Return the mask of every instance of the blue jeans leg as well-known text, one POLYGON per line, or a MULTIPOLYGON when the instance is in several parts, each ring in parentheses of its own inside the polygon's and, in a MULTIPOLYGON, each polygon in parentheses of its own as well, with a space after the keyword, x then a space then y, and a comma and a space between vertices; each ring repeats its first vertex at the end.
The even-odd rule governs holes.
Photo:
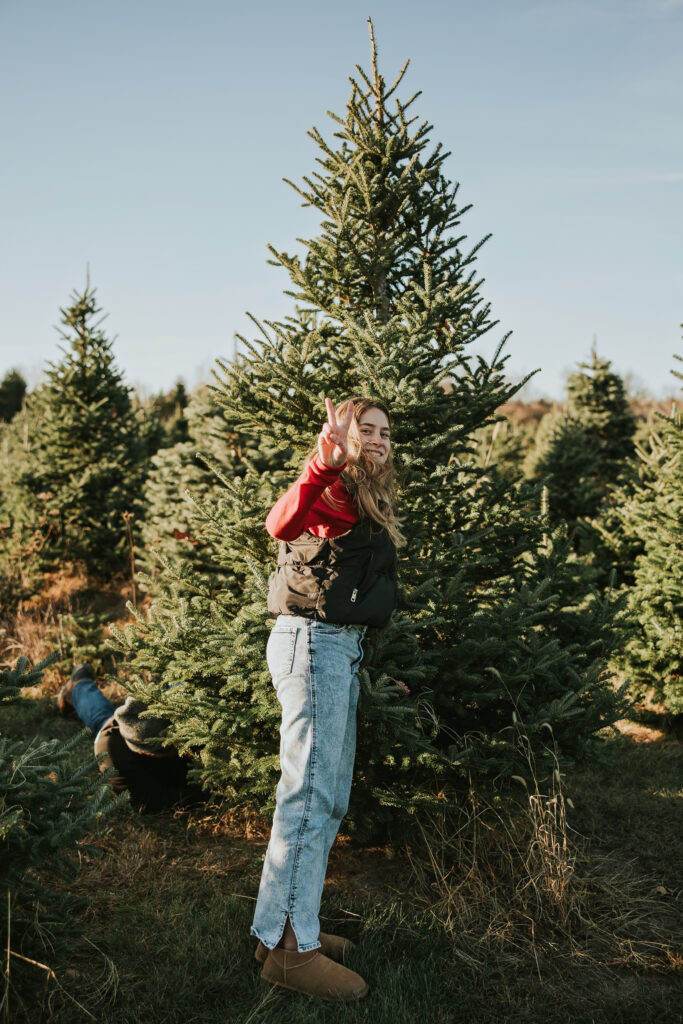
POLYGON ((101 692, 94 681, 85 679, 78 682, 71 691, 71 703, 78 716, 89 729, 96 735, 102 727, 112 716, 115 710, 114 706, 101 692))
POLYGON ((276 792, 276 808, 261 881, 252 931, 269 949, 278 945, 288 916, 301 952, 319 947, 319 908, 329 851, 348 804, 355 752, 355 721, 358 692, 358 673, 362 655, 363 627, 334 625, 294 616, 279 616, 267 647, 267 660, 282 709, 280 753, 281 775, 276 792))
POLYGON ((333 809, 326 826, 325 844, 326 848, 323 881, 326 871, 329 854, 337 835, 341 823, 348 809, 352 782, 356 748, 357 708, 359 693, 359 669, 363 654, 359 643, 359 656, 354 669, 349 695, 347 715, 341 750, 341 755, 337 774, 333 809))

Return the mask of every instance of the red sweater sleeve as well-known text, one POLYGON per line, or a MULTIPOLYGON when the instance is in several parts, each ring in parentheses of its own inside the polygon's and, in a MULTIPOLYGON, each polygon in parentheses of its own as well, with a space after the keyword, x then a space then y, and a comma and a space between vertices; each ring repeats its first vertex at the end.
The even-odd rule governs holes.
POLYGON ((358 512, 345 486, 338 478, 345 467, 327 467, 316 454, 306 465, 298 480, 274 505, 266 520, 266 528, 273 538, 286 541, 294 540, 307 530, 318 536, 337 536, 349 530, 358 519, 358 512), (326 487, 336 503, 334 508, 321 499, 326 487))

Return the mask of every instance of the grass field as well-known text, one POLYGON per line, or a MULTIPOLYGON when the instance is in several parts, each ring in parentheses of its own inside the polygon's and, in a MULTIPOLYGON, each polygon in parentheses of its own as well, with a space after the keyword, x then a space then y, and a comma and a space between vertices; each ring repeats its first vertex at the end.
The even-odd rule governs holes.
MULTIPOLYGON (((35 1002, 10 1008, 10 1021, 119 1024, 371 1022, 375 1024, 544 1022, 548 1024, 636 1024, 683 1021, 680 939, 683 744, 650 723, 626 723, 622 732, 606 739, 595 761, 576 770, 563 784, 565 799, 525 799, 509 819, 488 808, 470 809, 457 824, 433 823, 425 840, 411 850, 359 849, 342 840, 333 851, 322 910, 324 930, 342 933, 358 943, 350 965, 370 981, 371 993, 363 1002, 351 1005, 322 1004, 274 990, 261 981, 248 932, 267 836, 265 822, 231 820, 229 810, 136 816, 125 803, 94 840, 95 851, 83 855, 75 891, 89 900, 81 916, 81 936, 69 951, 51 962, 57 982, 36 966, 35 1002)), ((59 718, 53 699, 35 696, 31 705, 7 709, 2 727, 6 736, 66 737, 79 730, 77 723, 59 718)), ((92 745, 84 733, 81 754, 88 757, 92 745)))

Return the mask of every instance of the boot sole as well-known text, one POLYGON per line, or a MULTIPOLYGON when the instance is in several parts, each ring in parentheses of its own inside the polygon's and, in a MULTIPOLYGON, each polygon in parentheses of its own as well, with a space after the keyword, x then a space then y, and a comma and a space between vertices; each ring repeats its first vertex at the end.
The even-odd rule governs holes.
POLYGON ((306 996, 310 998, 320 999, 324 1001, 337 1002, 346 1002, 357 1001, 366 997, 370 990, 370 986, 366 982, 365 989, 359 993, 347 996, 330 994, 328 995, 304 992, 300 989, 288 985, 284 982, 263 977, 263 971, 261 979, 269 984, 297 994, 306 996))

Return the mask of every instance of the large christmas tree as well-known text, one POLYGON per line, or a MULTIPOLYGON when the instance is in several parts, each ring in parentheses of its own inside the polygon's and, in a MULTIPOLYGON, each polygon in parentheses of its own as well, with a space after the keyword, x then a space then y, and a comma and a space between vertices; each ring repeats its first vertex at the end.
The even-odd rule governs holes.
POLYGON ((50 565, 79 560, 94 571, 113 570, 122 564, 127 531, 122 513, 135 514, 139 506, 146 450, 144 424, 132 406, 130 390, 114 362, 112 343, 103 332, 94 289, 88 284, 82 293, 74 293, 70 305, 62 311, 63 359, 49 365, 42 385, 26 399, 24 408, 6 428, 0 472, 3 493, 2 512, 16 534, 38 531, 42 538, 40 546, 43 563, 50 565))
POLYGON ((324 419, 324 396, 375 395, 388 404, 394 417, 393 442, 401 479, 400 507, 407 544, 400 554, 400 607, 385 630, 367 635, 363 665, 357 772, 348 825, 362 835, 405 818, 401 812, 456 799, 461 786, 501 787, 512 774, 528 771, 528 753, 551 762, 551 733, 564 757, 579 754, 589 737, 616 714, 618 701, 605 682, 605 659, 610 649, 609 609, 594 596, 586 601, 564 541, 550 534, 541 506, 474 462, 471 437, 517 389, 506 381, 501 343, 490 363, 473 349, 493 325, 474 263, 480 244, 466 248, 457 188, 443 175, 449 153, 429 143, 431 126, 411 114, 416 95, 404 102, 396 95, 407 65, 389 89, 379 72, 373 38, 371 72, 358 69, 344 117, 335 117, 334 144, 313 129, 320 152, 317 171, 295 190, 322 215, 321 233, 295 255, 270 247, 272 260, 288 272, 295 309, 282 321, 260 324, 258 340, 241 339, 245 354, 232 365, 221 364, 217 397, 235 431, 259 439, 260 451, 281 453, 265 470, 246 458, 241 477, 223 475, 224 495, 218 504, 198 510, 193 527, 209 540, 225 571, 225 582, 220 588, 182 564, 166 575, 164 596, 119 640, 135 653, 129 687, 172 722, 169 738, 181 749, 200 751, 205 784, 228 794, 234 802, 268 810, 272 803, 277 767, 279 713, 263 657, 270 624, 264 597, 277 550, 263 527, 268 508, 293 480, 324 419))

